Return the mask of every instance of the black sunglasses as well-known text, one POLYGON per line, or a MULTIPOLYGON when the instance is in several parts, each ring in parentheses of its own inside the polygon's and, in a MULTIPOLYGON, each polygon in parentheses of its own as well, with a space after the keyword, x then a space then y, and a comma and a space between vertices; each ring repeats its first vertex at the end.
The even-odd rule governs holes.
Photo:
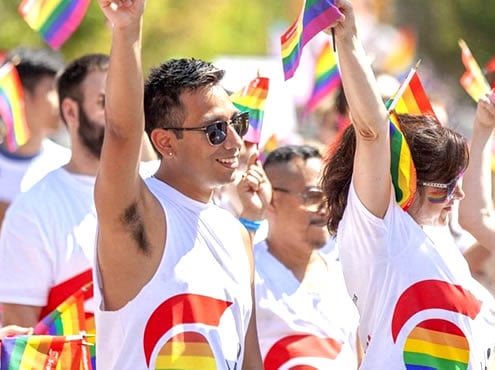
POLYGON ((211 123, 201 127, 197 127, 183 128, 185 127, 176 128, 172 127, 163 129, 167 130, 186 131, 201 131, 205 133, 209 144, 214 146, 222 144, 226 140, 228 127, 230 124, 241 139, 247 133, 249 126, 249 112, 241 112, 228 121, 215 121, 211 123))

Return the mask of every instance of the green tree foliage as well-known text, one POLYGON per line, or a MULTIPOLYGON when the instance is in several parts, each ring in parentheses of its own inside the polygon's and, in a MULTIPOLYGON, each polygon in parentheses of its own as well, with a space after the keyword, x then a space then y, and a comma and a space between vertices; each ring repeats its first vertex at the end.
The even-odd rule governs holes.
POLYGON ((460 37, 466 41, 475 57, 482 66, 490 60, 495 54, 495 44, 493 40, 495 27, 495 2, 488 0, 396 0, 396 24, 406 24, 417 30, 419 38, 418 43, 420 56, 425 55, 433 60, 439 73, 459 77, 464 70, 460 57, 460 50, 458 44, 460 37))
MULTIPOLYGON (((239 55, 266 54, 269 42, 268 32, 274 23, 285 22, 294 18, 300 5, 297 0, 250 0, 210 0, 206 1, 194 0, 147 0, 143 34, 143 56, 145 69, 169 57, 189 56, 211 59, 220 54, 235 54, 239 55)), ((62 46, 61 51, 68 60, 88 52, 109 52, 110 38, 109 29, 96 1, 92 1, 89 9, 81 25, 68 41, 62 46)), ((45 44, 40 36, 28 27, 17 11, 20 0, 0 0, 0 50, 9 50, 19 45, 40 46, 45 44)))
MULTIPOLYGON (((282 23, 284 27, 294 20, 301 4, 301 0, 178 0, 148 0, 144 26, 143 49, 144 64, 146 68, 170 57, 189 56, 211 59, 220 54, 266 54, 269 47, 269 33, 274 25, 282 23)), ((482 65, 495 53, 493 39, 495 20, 495 0, 394 0, 395 16, 392 22, 397 25, 407 25, 417 30, 420 54, 429 56, 442 72, 459 75, 462 70, 459 58, 458 38, 464 38, 482 65)), ((61 50, 68 60, 87 52, 109 52, 110 34, 96 1, 92 1, 88 12, 79 28, 61 50)), ((0 50, 8 50, 19 45, 39 46, 44 44, 42 40, 20 17, 17 10, 21 0, 0 0, 0 50)))

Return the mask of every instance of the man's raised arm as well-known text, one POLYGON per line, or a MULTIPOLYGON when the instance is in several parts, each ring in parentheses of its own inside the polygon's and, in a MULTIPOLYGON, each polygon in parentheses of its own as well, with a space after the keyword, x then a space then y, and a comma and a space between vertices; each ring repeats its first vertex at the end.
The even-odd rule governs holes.
POLYGON ((145 0, 135 0, 119 1, 99 0, 100 7, 112 26, 112 45, 106 92, 106 119, 105 136, 101 158, 101 163, 95 190, 95 200, 98 211, 100 225, 104 227, 107 221, 115 221, 115 214, 121 212, 135 202, 143 185, 138 172, 142 139, 144 130, 143 91, 143 76, 141 62, 141 29, 145 0))

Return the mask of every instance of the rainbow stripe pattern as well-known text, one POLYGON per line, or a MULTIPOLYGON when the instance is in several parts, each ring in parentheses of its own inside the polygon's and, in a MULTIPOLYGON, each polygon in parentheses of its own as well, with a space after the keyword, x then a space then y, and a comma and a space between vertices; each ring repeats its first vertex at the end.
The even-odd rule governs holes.
POLYGON ((396 200, 403 210, 407 210, 412 203, 416 190, 416 171, 409 148, 401 130, 399 121, 395 113, 408 114, 422 114, 436 116, 417 73, 416 68, 412 68, 406 78, 393 98, 386 103, 390 113, 390 119, 391 167, 392 180, 395 190, 396 200))
POLYGON ((332 24, 343 16, 339 9, 335 5, 334 0, 305 0, 303 4, 301 12, 296 20, 281 37, 282 60, 283 64, 285 80, 290 79, 294 74, 299 64, 303 48, 315 35, 332 24))
POLYGON ((472 54, 469 48, 464 40, 460 39, 459 41, 459 45, 461 49, 461 58, 466 70, 460 79, 460 84, 476 103, 484 95, 490 91, 490 87, 478 63, 472 54))
POLYGON ((448 321, 440 319, 429 319, 418 324, 410 333, 405 341, 403 355, 405 365, 407 370, 464 370, 468 369, 469 355, 469 345, 468 341, 460 329, 454 324, 448 321))
POLYGON ((233 103, 242 112, 249 111, 249 129, 243 139, 245 141, 258 144, 260 140, 263 121, 264 110, 263 109, 268 95, 269 85, 269 79, 264 77, 257 77, 249 83, 249 84, 239 91, 232 94, 231 99, 233 103))
POLYGON ((389 125, 390 129, 391 166, 391 176, 397 202, 403 210, 407 211, 412 203, 416 190, 416 171, 409 147, 401 130, 399 121, 394 111, 390 115, 389 125))
POLYGON ((320 103, 340 86, 341 80, 336 56, 330 46, 329 42, 325 42, 322 47, 317 57, 315 65, 315 70, 314 85, 312 93, 306 105, 306 110, 308 113, 314 110, 320 103))
POLYGON ((35 31, 39 33, 45 41, 52 49, 57 50, 61 47, 79 26, 89 6, 90 0, 24 0, 19 7, 18 11, 30 27, 35 31))
POLYGON ((391 105, 388 110, 392 109, 397 113, 419 115, 426 115, 435 116, 434 110, 417 73, 416 69, 412 69, 409 76, 408 76, 396 95, 392 99, 391 105))
POLYGON ((59 335, 75 335, 86 330, 86 321, 84 309, 84 290, 89 288, 86 286, 69 297, 54 310, 45 317, 34 327, 34 334, 59 335))
POLYGON ((155 370, 178 370, 195 369, 214 370, 217 368, 215 358, 208 342, 202 334, 195 332, 183 332, 173 337, 165 343, 165 345, 161 348, 156 360, 155 366, 155 370))
POLYGON ((3 338, 2 343, 0 356, 1 370, 16 370, 21 369, 44 370, 85 370, 89 369, 89 365, 86 352, 86 347, 82 336, 73 336, 71 337, 43 335, 24 335, 20 336, 3 338))
POLYGON ((26 143, 29 138, 29 131, 25 115, 24 100, 24 95, 23 88, 16 69, 11 63, 5 63, 0 69, 0 116, 4 122, 6 129, 6 138, 7 150, 14 152, 17 147, 26 143))

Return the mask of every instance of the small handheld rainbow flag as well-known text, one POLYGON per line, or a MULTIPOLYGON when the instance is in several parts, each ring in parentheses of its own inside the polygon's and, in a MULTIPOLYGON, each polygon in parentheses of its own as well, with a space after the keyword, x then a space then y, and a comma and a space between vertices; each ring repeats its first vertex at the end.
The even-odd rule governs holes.
POLYGON ((391 171, 392 181, 395 191, 396 200, 403 210, 406 212, 412 203, 416 192, 416 171, 409 147, 401 130, 399 121, 395 113, 391 111, 389 124, 390 130, 391 166, 391 171))
POLYGON ((285 80, 290 79, 294 74, 299 64, 303 48, 315 35, 332 24, 343 16, 339 9, 335 5, 335 0, 304 0, 301 12, 296 20, 281 37, 282 58, 284 71, 285 80))
POLYGON ((418 62, 416 66, 410 70, 409 74, 399 88, 394 97, 387 102, 386 105, 390 113, 390 136, 391 158, 391 174, 397 202, 405 211, 409 208, 414 198, 416 191, 416 172, 411 153, 403 134, 396 113, 420 114, 435 115, 432 107, 417 73, 418 62))
POLYGON ((433 108, 421 82, 417 73, 418 62, 415 67, 411 69, 408 75, 395 94, 387 104, 389 111, 393 110, 397 113, 408 114, 414 114, 418 115, 421 114, 435 116, 433 108))
POLYGON ((40 34, 50 47, 55 50, 59 49, 79 26, 89 6, 90 0, 24 0, 20 5, 18 9, 20 14, 32 29, 40 34))
POLYGON ((89 284, 69 297, 54 310, 40 321, 34 328, 34 334, 59 335, 76 335, 86 330, 86 321, 84 309, 84 291, 91 288, 92 283, 89 284))
POLYGON ((244 141, 258 144, 260 140, 264 112, 263 108, 268 95, 269 85, 269 79, 264 77, 257 77, 249 83, 249 84, 239 91, 232 94, 231 96, 231 100, 236 107, 240 110, 249 112, 249 127, 248 131, 244 137, 244 141))
POLYGON ((490 87, 479 65, 464 40, 460 39, 459 41, 459 45, 461 49, 461 59, 466 69, 466 70, 460 79, 460 84, 473 99, 476 103, 484 95, 490 91, 490 87))
POLYGON ((308 113, 312 111, 327 97, 334 91, 336 90, 341 83, 341 80, 336 56, 330 46, 329 42, 325 42, 322 47, 317 57, 315 65, 315 70, 314 85, 312 93, 306 105, 306 112, 308 113))
POLYGON ((264 145, 259 148, 260 152, 259 159, 260 157, 261 162, 265 162, 264 161, 269 154, 271 152, 277 148, 281 145, 278 139, 276 134, 274 132, 269 138, 264 144, 264 145))
POLYGON ((83 336, 61 336, 39 335, 23 335, 19 336, 4 338, 1 342, 0 365, 1 370, 27 369, 36 370, 90 370, 89 360, 85 341, 83 336))
POLYGON ((6 141, 8 151, 14 151, 17 147, 26 143, 29 138, 29 130, 26 121, 24 103, 24 95, 23 88, 16 69, 11 63, 5 63, 0 69, 0 116, 4 121, 6 128, 6 141))

